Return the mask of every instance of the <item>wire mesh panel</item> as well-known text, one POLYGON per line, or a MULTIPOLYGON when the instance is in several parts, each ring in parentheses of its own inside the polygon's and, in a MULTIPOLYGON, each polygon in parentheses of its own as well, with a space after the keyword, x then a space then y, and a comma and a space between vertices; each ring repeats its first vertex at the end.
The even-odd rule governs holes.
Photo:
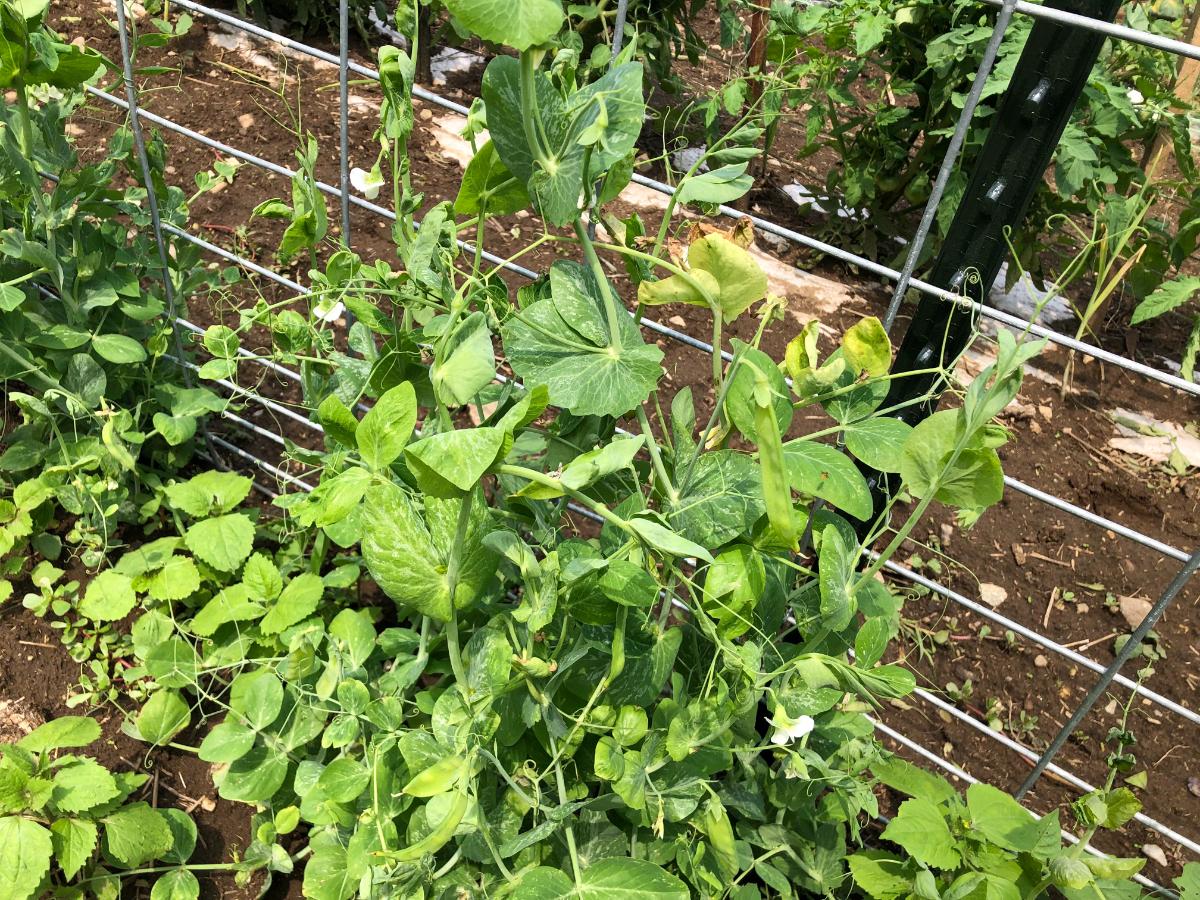
MULTIPOLYGON (((1124 674, 1122 669, 1166 611, 1186 590, 1200 563, 1200 554, 1034 485, 1006 475, 1005 484, 1049 515, 1058 512, 1182 566, 1109 665, 946 585, 911 567, 888 560, 883 568, 892 575, 920 587, 1075 666, 1081 678, 1095 676, 1083 697, 1071 697, 1070 713, 1043 753, 1005 735, 931 691, 918 689, 916 696, 932 710, 959 722, 1033 766, 1017 795, 1033 790, 1046 771, 1077 792, 1090 792, 1094 787, 1059 762, 1060 750, 1113 684, 1192 726, 1200 724, 1200 714, 1188 705, 1186 691, 1175 699, 1124 674)), ((976 114, 988 75, 994 68, 1004 35, 1014 16, 1025 16, 1199 60, 1200 49, 1180 41, 1051 6, 1036 5, 1019 0, 981 0, 1000 8, 917 228, 899 270, 758 216, 721 204, 719 215, 751 221, 758 230, 851 265, 891 284, 885 323, 891 328, 912 288, 932 302, 1032 335, 1178 393, 1180 402, 1196 402, 1200 387, 1185 378, 995 308, 955 290, 914 277, 925 253, 932 228, 969 130, 977 125, 976 114)), ((338 186, 317 181, 317 190, 339 201, 341 242, 353 248, 357 235, 376 221, 395 222, 395 211, 354 195, 351 189, 351 74, 377 82, 380 72, 351 59, 347 2, 339 4, 339 54, 328 52, 192 0, 175 0, 173 5, 265 42, 338 68, 338 186)), ((89 90, 97 100, 128 112, 144 167, 147 163, 142 130, 143 122, 280 178, 291 179, 297 170, 139 107, 125 8, 115 3, 124 69, 125 99, 96 87, 89 90)), ((284 448, 284 437, 240 414, 224 413, 233 431, 211 437, 210 453, 224 453, 273 478, 277 487, 306 491, 314 486, 284 464, 276 465, 239 445, 233 437, 240 433, 284 448)), ((153 190, 148 198, 165 274, 172 240, 187 242, 299 296, 309 292, 302 283, 248 258, 241 250, 232 250, 159 221, 153 190)), ((892 727, 885 710, 874 724, 883 736, 965 782, 978 778, 921 741, 892 727)), ((282 401, 223 379, 217 385, 320 439, 321 426, 282 401)), ((648 332, 697 354, 718 354, 730 362, 733 354, 668 324, 644 316, 639 322, 648 332)), ((1168 822, 1140 813, 1136 821, 1193 854, 1200 855, 1200 842, 1168 822)), ((240 348, 245 359, 281 381, 299 383, 299 372, 240 348)), ((485 250, 481 257, 516 279, 535 280, 537 272, 485 250)), ((471 107, 419 87, 412 94, 425 102, 463 116, 471 107)), ((170 313, 180 332, 203 333, 203 328, 178 314, 168 276, 165 287, 170 313)), ((632 184, 664 196, 673 195, 674 186, 636 173, 632 184)), ((625 3, 619 5, 614 51, 621 48, 625 3)), ((595 517, 592 511, 573 505, 576 515, 595 517)), ((463 251, 475 252, 471 241, 458 240, 463 251)), ((1141 883, 1161 887, 1139 876, 1141 883)))

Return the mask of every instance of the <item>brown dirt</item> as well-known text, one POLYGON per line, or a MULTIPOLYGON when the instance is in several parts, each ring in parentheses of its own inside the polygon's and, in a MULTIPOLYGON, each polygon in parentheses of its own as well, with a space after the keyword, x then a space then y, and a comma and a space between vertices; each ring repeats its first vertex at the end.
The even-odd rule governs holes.
MULTIPOLYGON (((971 531, 953 530, 947 542, 938 519, 921 536, 943 547, 941 581, 974 598, 980 581, 1001 586, 1009 595, 998 611, 1064 642, 1096 639, 1125 627, 1103 604, 1105 594, 1156 596, 1178 564, 1010 491, 1006 499, 971 531), (1043 625, 1046 608, 1055 589, 1060 599, 1043 625), (1074 591, 1075 603, 1061 601, 1065 591, 1074 591)), ((1126 373, 1086 361, 1077 364, 1076 393, 1061 401, 1056 388, 1030 378, 1020 400, 1032 414, 1009 416, 1016 440, 1003 451, 1007 473, 1187 550, 1200 539, 1200 481, 1195 473, 1181 478, 1107 450, 1107 411, 1122 405, 1181 423, 1198 419, 1200 402, 1126 373)), ((281 92, 225 66, 246 67, 243 60, 206 43, 207 22, 198 17, 194 30, 160 61, 180 67, 180 77, 145 95, 145 107, 275 162, 290 164, 297 138, 284 126, 299 97, 305 126, 321 143, 320 178, 336 184, 336 72, 288 61, 287 72, 298 77, 281 92), (253 114, 256 124, 243 130, 236 117, 253 114)), ((914 596, 905 613, 931 631, 947 629, 952 638, 927 659, 912 651, 908 657, 931 691, 971 674, 975 692, 966 710, 979 718, 987 698, 998 697, 1014 721, 1020 709, 1039 718, 1035 733, 1022 737, 1040 749, 1095 678, 1048 653, 1045 669, 1033 664, 1040 650, 1019 639, 1014 647, 978 636, 981 621, 935 596, 914 596)), ((1200 799, 1188 791, 1187 778, 1200 775, 1192 726, 1170 713, 1138 704, 1133 719, 1140 765, 1150 771, 1150 789, 1141 793, 1149 814, 1193 837, 1200 837, 1200 799)), ((278 229, 258 220, 242 230, 255 204, 288 193, 284 179, 245 166, 233 187, 198 200, 192 212, 195 231, 270 266, 278 229)), ((905 708, 887 709, 884 720, 984 779, 1012 789, 1029 769, 1019 756, 915 699, 905 708)), ((1149 686, 1193 708, 1196 704, 1197 586, 1191 587, 1158 628, 1166 654, 1149 686)), ((60 651, 43 650, 14 670, 7 664, 34 651, 9 641, 12 634, 43 640, 40 622, 7 613, 0 645, 7 675, 0 674, 0 696, 24 696, 32 690, 26 672, 49 693, 74 682, 78 671, 60 651)), ((412 142, 413 175, 429 204, 455 196, 460 174, 459 164, 442 156, 422 116, 412 142)), ((1098 338, 1104 347, 1151 362, 1181 346, 1180 323, 1167 318, 1133 331, 1111 318, 1098 338)), ((1058 761, 1094 784, 1104 779, 1103 753, 1098 744, 1114 717, 1098 709, 1058 761)), ((860 302, 827 318, 836 330, 881 309, 887 295, 877 284, 822 261, 816 271, 851 285, 860 302)), ((80 17, 63 30, 83 35, 115 59, 115 39, 93 4, 73 0, 60 4, 60 13, 80 17)), ((706 384, 710 365, 706 355, 662 340, 671 384, 706 384)), ((212 165, 212 152, 165 132, 175 184, 189 187, 196 172, 212 165)), ((353 243, 359 253, 393 259, 387 224, 357 209, 352 215, 353 243)), ((510 217, 488 240, 489 250, 513 252, 537 232, 533 218, 510 217)), ((357 110, 352 116, 352 157, 357 164, 373 159, 374 112, 357 110)), ((1184 858, 1170 841, 1131 827, 1099 845, 1132 853, 1146 840, 1161 845, 1176 864, 1184 858)), ((794 296, 794 316, 768 330, 765 348, 778 354, 806 314, 807 296, 794 296)), ((86 127, 81 142, 100 137, 117 121, 110 106, 95 103, 78 121, 86 127)), ((691 308, 656 310, 660 321, 681 315, 685 332, 707 340, 711 329, 707 314, 691 308)), ((198 323, 235 319, 229 302, 194 302, 190 317, 198 323)), ((312 437, 250 404, 246 416, 303 443, 312 437)), ((1074 796, 1047 780, 1033 794, 1033 805, 1044 809, 1074 796)), ((278 458, 277 447, 228 428, 229 439, 267 458, 278 458)), ((439 92, 465 103, 478 86, 467 77, 439 92)), ((1083 652, 1105 665, 1112 657, 1112 640, 1102 640, 1083 652)), ((763 211, 801 228, 794 210, 769 204, 763 211)), ((542 271, 555 254, 543 248, 521 261, 542 271)), ((1038 363, 1053 375, 1061 371, 1065 357, 1052 351, 1038 363)), ((267 383, 262 389, 290 402, 299 399, 290 386, 267 383)), ((218 828, 225 836, 244 834, 246 811, 238 807, 242 825, 218 828)), ((266 283, 259 285, 268 300, 285 298, 286 291, 266 283)), ((811 264, 794 248, 781 258, 789 264, 811 264)), ((56 710, 61 698, 42 696, 34 705, 56 710)), ((354 86, 354 94, 377 99, 374 85, 354 86)), ((754 323, 742 322, 732 335, 749 338, 754 323)), ((1161 882, 1170 875, 1151 863, 1147 874, 1161 882)), ((187 759, 155 754, 183 771, 187 759)), ((914 544, 909 551, 930 558, 929 548, 914 544)), ((788 147, 786 122, 779 146, 788 147)))

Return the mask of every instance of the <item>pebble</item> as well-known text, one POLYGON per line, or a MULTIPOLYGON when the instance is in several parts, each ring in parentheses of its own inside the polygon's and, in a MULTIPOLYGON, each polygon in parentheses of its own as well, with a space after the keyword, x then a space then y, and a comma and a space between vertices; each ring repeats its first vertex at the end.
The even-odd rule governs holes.
POLYGON ((686 321, 681 315, 674 315, 668 318, 669 323, 677 327, 682 328, 686 326, 686 321))
POLYGON ((255 123, 255 118, 253 114, 249 113, 243 113, 237 117, 237 122, 243 132, 247 132, 255 123))
POLYGON ((1144 598, 1123 596, 1118 599, 1121 614, 1131 628, 1136 628, 1140 625, 1152 608, 1152 604, 1144 598))
POLYGON ((1187 789, 1193 796, 1200 797, 1200 777, 1192 776, 1187 779, 1187 789))
POLYGON ((1048 660, 1046 656, 1039 653, 1034 659, 1034 665, 1038 668, 1044 668, 1048 667, 1048 660))
POLYGON ((433 119, 433 114, 431 110, 427 108, 420 110, 419 116, 422 121, 429 121, 433 119))
POLYGON ((1165 853, 1162 848, 1155 844, 1144 844, 1141 849, 1143 854, 1150 860, 1163 867, 1168 866, 1168 861, 1165 853))
POLYGON ((1118 704, 1116 700, 1111 700, 1104 708, 1104 712, 1109 715, 1116 715, 1118 708, 1118 704))
POLYGON ((980 586, 980 600, 993 608, 1000 606, 1006 600, 1008 595, 1006 590, 1002 587, 998 585, 990 583, 982 583, 980 586))

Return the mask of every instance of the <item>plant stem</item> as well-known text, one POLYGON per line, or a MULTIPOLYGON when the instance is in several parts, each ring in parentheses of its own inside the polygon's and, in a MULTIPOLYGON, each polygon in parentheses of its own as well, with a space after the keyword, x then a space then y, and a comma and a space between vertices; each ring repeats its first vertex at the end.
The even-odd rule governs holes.
POLYGON ((460 572, 462 549, 466 542, 474 496, 473 492, 468 492, 464 497, 460 507, 455 537, 447 564, 446 574, 450 611, 445 631, 452 670, 460 692, 469 704, 468 690, 469 686, 462 660, 455 598, 460 572))
POLYGON ((615 513, 606 506, 577 491, 565 487, 560 480, 541 472, 524 467, 506 464, 502 464, 497 470, 501 474, 506 474, 545 486, 562 492, 601 517, 606 521, 640 541, 640 536, 625 519, 615 513))
POLYGON ((646 438, 647 446, 655 472, 661 484, 663 490, 672 503, 678 500, 679 495, 666 472, 661 456, 660 450, 647 415, 643 407, 639 406, 637 410, 637 416, 642 431, 646 438))
POLYGON ((584 257, 592 273, 603 299, 608 325, 610 344, 615 351, 619 352, 622 345, 616 299, 613 289, 609 286, 607 276, 601 264, 594 245, 581 220, 577 218, 574 223, 574 230, 582 249, 584 257))

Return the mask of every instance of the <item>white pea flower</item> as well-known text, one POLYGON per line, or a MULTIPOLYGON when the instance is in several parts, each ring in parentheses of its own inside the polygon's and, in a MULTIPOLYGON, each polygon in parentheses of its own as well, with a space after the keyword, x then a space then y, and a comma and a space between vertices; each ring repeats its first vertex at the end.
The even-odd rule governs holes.
POLYGON ((369 171, 359 168, 353 168, 350 173, 350 180, 352 187, 370 201, 376 199, 385 182, 380 169, 376 166, 369 171))
POLYGON ((321 321, 328 323, 334 322, 341 317, 345 310, 344 304, 340 301, 330 303, 327 298, 318 302, 313 309, 313 315, 321 321))
POLYGON ((801 715, 795 719, 791 718, 783 707, 777 704, 774 711, 774 716, 766 721, 773 726, 774 731, 770 739, 773 744, 783 746, 798 741, 814 730, 815 722, 811 716, 801 715))
POLYGON ((1145 98, 1143 94, 1135 88, 1133 88, 1128 91, 1127 97, 1133 105, 1140 105, 1145 102, 1145 98))

